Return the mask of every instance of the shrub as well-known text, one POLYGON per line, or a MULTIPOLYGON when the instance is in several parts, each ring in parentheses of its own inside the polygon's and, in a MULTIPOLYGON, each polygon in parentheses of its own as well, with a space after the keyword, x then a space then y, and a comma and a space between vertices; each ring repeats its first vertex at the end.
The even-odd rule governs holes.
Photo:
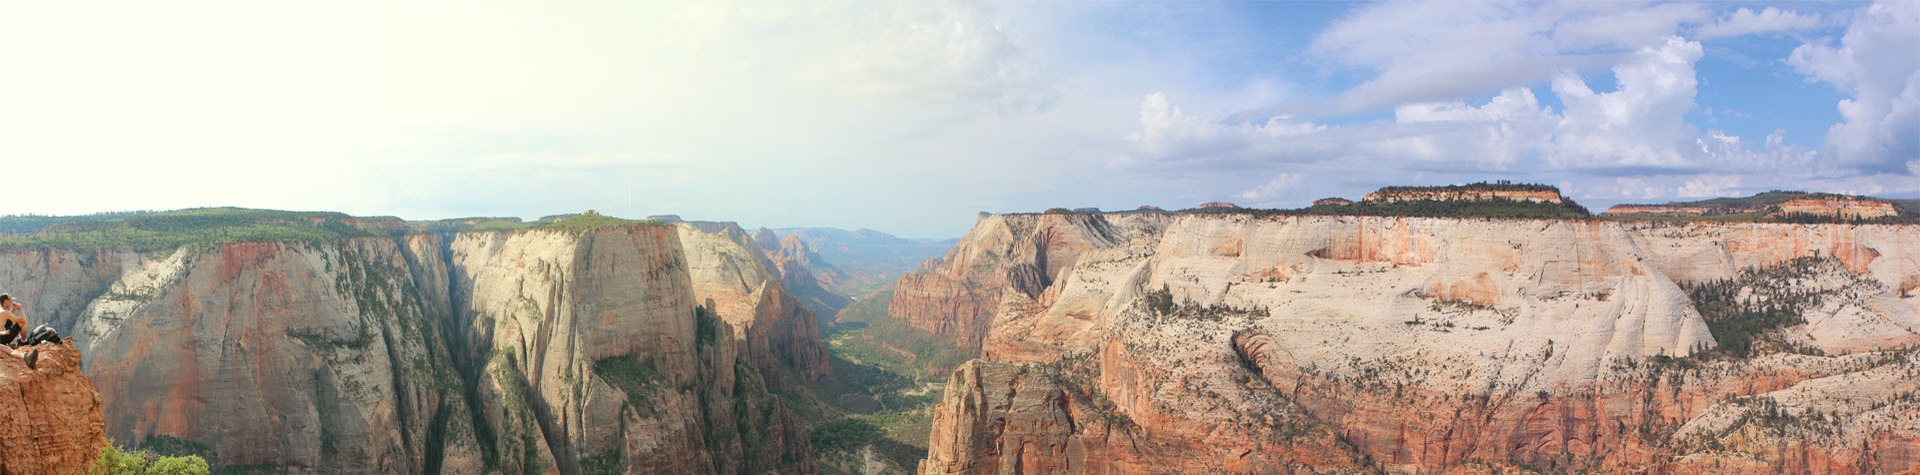
POLYGON ((123 450, 109 440, 101 454, 95 460, 91 472, 96 475, 208 475, 211 470, 206 460, 198 456, 162 457, 145 451, 133 450, 123 450))

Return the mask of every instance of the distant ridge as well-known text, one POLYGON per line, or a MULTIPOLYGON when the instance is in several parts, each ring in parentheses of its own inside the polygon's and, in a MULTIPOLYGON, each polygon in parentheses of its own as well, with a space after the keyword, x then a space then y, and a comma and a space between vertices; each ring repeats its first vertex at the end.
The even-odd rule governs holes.
POLYGON ((1913 222, 1920 213, 1920 200, 1889 200, 1865 196, 1780 190, 1773 190, 1747 197, 1723 198, 1661 204, 1623 204, 1614 206, 1600 216, 1619 219, 1705 220, 1742 221, 1870 223, 1877 222, 1913 222))

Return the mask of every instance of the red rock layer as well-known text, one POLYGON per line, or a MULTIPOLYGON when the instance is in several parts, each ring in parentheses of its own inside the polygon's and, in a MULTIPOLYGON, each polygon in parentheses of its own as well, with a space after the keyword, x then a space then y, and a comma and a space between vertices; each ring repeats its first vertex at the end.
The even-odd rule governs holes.
POLYGON ((31 474, 84 473, 106 444, 99 397, 92 383, 80 372, 80 353, 68 344, 44 344, 22 349, 37 348, 40 352, 35 369, 31 369, 18 357, 0 354, 0 409, 0 456, 0 474, 31 474))
POLYGON ((1162 213, 1131 213, 1087 214, 1049 214, 988 215, 942 259, 929 260, 920 272, 901 276, 889 307, 889 314, 925 331, 957 337, 963 346, 979 347, 988 321, 1006 294, 1014 291, 1035 299, 1067 268, 1073 266, 1081 253, 1089 249, 1115 245, 1127 234, 1143 226, 1131 221, 1117 225, 1107 219, 1111 215, 1123 220, 1153 221, 1166 219, 1162 213))
POLYGON ((1769 213, 1769 217, 1798 216, 1806 216, 1829 217, 1844 220, 1869 219, 1898 216, 1899 212, 1892 203, 1872 199, 1830 197, 1826 198, 1799 198, 1788 200, 1777 205, 1777 211, 1769 213))

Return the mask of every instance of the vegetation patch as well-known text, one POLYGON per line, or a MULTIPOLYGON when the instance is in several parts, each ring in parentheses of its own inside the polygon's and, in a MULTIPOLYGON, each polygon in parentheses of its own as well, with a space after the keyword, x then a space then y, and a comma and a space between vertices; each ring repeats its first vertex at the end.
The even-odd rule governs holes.
POLYGON ((180 457, 193 456, 208 460, 217 460, 216 453, 211 447, 198 442, 166 435, 154 435, 140 445, 140 449, 151 452, 156 455, 168 457, 180 457))
POLYGON ((140 251, 173 249, 188 245, 208 245, 232 242, 293 241, 318 241, 374 235, 387 228, 402 229, 402 222, 395 218, 356 218, 342 213, 281 211, 234 208, 201 208, 171 211, 107 213, 69 217, 17 216, 0 217, 0 249, 34 249, 57 248, 88 249, 127 248, 140 251))
POLYGON ((90 472, 97 475, 207 475, 212 471, 205 459, 196 455, 174 456, 165 456, 142 450, 123 450, 109 439, 102 452, 95 459, 90 472))
POLYGON ((1795 259, 1772 266, 1741 269, 1733 278, 1681 283, 1684 289, 1707 324, 1718 345, 1704 356, 1747 358, 1766 350, 1817 353, 1817 349, 1793 345, 1774 334, 1774 330, 1806 323, 1803 312, 1821 305, 1824 298, 1837 290, 1824 290, 1810 281, 1823 274, 1844 273, 1838 261, 1829 257, 1809 256, 1795 259))
POLYGON ((627 404, 643 415, 652 415, 655 409, 649 396, 665 378, 651 363, 641 361, 630 355, 623 355, 595 360, 593 364, 593 371, 612 386, 622 391, 627 397, 627 404))
POLYGON ((860 418, 848 418, 821 425, 808 431, 809 440, 816 451, 824 453, 851 453, 871 443, 882 435, 883 431, 880 427, 860 418))
POLYGON ((1221 304, 1201 305, 1189 299, 1184 299, 1178 304, 1174 303, 1170 288, 1163 284, 1162 289, 1150 291, 1143 297, 1142 303, 1157 316, 1165 318, 1176 318, 1222 322, 1229 318, 1257 318, 1269 316, 1268 308, 1261 307, 1244 308, 1221 304))
POLYGON ((616 475, 621 473, 622 454, 619 449, 615 448, 581 459, 580 464, 582 473, 588 475, 616 475))

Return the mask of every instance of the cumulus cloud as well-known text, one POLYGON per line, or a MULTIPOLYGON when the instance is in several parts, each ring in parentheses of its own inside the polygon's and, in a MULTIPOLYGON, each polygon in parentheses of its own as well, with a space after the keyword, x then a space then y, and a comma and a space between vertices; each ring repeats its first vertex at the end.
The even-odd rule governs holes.
POLYGON ((1244 191, 1236 196, 1241 199, 1250 200, 1247 204, 1258 205, 1264 205, 1275 202, 1279 198, 1286 195, 1305 179, 1305 175, 1294 173, 1280 173, 1264 184, 1244 191))
POLYGON ((1817 80, 1826 82, 1851 97, 1837 103, 1843 121, 1829 128, 1825 147, 1836 161, 1874 172, 1899 172, 1920 155, 1920 55, 1913 52, 1920 43, 1920 2, 1909 0, 1879 1, 1855 13, 1837 47, 1827 40, 1803 45, 1793 51, 1787 62, 1799 71, 1817 80))
POLYGON ((1713 22, 1700 26, 1695 32, 1695 37, 1703 40, 1764 33, 1805 30, 1821 27, 1822 21, 1818 15, 1800 13, 1769 7, 1757 12, 1747 8, 1741 8, 1713 22))
POLYGON ((1007 113, 1026 113, 1044 109, 1056 95, 1039 77, 1044 63, 1005 29, 997 12, 988 4, 966 0, 939 0, 935 1, 840 4, 824 11, 816 6, 792 5, 796 9, 806 9, 812 22, 842 25, 860 36, 835 48, 827 58, 799 72, 802 76, 850 95, 979 102, 993 105, 1007 113))
POLYGON ((1711 14, 1697 5, 1677 3, 1550 1, 1470 1, 1400 0, 1365 7, 1316 36, 1308 49, 1309 55, 1342 65, 1376 71, 1377 77, 1352 88, 1326 104, 1296 104, 1275 109, 1307 108, 1339 114, 1365 112, 1412 102, 1445 101, 1531 85, 1566 71, 1582 71, 1607 67, 1617 61, 1619 54, 1659 44, 1685 25, 1705 21, 1711 14))
POLYGON ((1553 80, 1552 89, 1566 106, 1554 136, 1555 148, 1547 158, 1549 165, 1559 168, 1607 168, 1611 167, 1680 168, 1695 164, 1686 148, 1697 136, 1695 129, 1685 121, 1685 114, 1692 108, 1697 85, 1693 64, 1702 57, 1701 44, 1670 36, 1661 46, 1642 48, 1612 70, 1619 88, 1613 92, 1595 93, 1577 76, 1563 74, 1553 80))

